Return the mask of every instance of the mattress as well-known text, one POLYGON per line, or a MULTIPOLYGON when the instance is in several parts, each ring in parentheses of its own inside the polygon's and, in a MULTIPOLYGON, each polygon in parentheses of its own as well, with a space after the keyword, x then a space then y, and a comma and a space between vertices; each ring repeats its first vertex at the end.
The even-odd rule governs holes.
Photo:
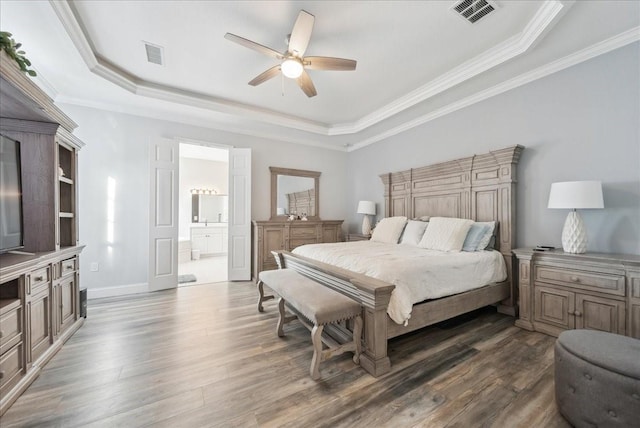
POLYGON ((305 245, 294 249, 292 253, 388 282, 396 286, 392 293, 387 312, 392 320, 399 324, 406 324, 410 318, 413 305, 426 300, 435 299, 460 293, 505 280, 507 275, 504 259, 499 251, 457 252, 446 252, 424 249, 408 245, 392 244, 368 241, 316 244, 305 245))

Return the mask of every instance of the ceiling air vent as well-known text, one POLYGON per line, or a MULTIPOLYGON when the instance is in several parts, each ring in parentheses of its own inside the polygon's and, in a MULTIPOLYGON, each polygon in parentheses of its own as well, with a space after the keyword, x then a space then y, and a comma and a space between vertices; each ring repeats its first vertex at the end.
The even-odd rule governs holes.
POLYGON ((463 1, 456 2, 452 8, 454 11, 470 23, 474 23, 497 9, 495 3, 484 0, 461 0, 463 1))
POLYGON ((155 45, 145 42, 143 42, 145 46, 146 54, 148 62, 160 65, 163 65, 163 47, 155 45))

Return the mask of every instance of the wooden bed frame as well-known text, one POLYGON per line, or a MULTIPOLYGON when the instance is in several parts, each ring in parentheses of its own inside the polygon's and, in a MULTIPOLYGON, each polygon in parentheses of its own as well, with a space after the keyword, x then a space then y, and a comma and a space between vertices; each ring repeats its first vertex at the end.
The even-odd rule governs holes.
MULTIPOLYGON (((498 221, 495 248, 504 256, 508 274, 507 280, 463 293, 415 304, 407 326, 397 324, 389 318, 386 312, 391 294, 395 286, 389 283, 287 252, 277 253, 279 266, 293 269, 360 302, 363 306, 364 324, 364 351, 360 359, 362 367, 375 377, 390 371, 390 362, 387 352, 387 340, 392 338, 491 304, 497 304, 500 312, 515 316, 517 311, 517 287, 512 278, 512 248, 515 243, 515 232, 516 168, 523 146, 515 146, 469 157, 404 171, 380 175, 384 184, 385 210, 386 217, 397 216, 416 218, 427 215, 432 216, 467 218, 477 221, 498 221)), ((334 334, 340 336, 345 334, 337 329, 334 334)))

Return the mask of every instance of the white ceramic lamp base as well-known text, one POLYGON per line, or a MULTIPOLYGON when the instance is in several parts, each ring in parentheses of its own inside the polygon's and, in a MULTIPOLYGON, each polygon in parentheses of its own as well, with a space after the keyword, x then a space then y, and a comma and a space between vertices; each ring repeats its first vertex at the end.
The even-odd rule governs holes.
POLYGON ((363 217, 362 232, 363 235, 367 235, 367 236, 371 234, 371 223, 368 215, 365 214, 363 217))
POLYGON ((587 235, 585 226, 581 217, 576 211, 572 211, 567 216, 562 233, 562 240, 563 250, 568 253, 585 253, 587 248, 587 235))

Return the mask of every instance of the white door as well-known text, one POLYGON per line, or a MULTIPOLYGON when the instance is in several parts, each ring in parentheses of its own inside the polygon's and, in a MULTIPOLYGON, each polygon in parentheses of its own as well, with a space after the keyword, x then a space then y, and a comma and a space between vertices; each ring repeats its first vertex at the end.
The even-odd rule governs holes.
POLYGON ((228 225, 229 229, 228 254, 228 277, 229 281, 251 279, 251 149, 243 148, 231 148, 229 152, 229 220, 228 225))
POLYGON ((177 141, 167 140, 151 141, 150 150, 150 228, 149 235, 150 239, 149 260, 149 290, 153 291, 177 287, 178 257, 178 195, 179 163, 179 146, 177 141))

